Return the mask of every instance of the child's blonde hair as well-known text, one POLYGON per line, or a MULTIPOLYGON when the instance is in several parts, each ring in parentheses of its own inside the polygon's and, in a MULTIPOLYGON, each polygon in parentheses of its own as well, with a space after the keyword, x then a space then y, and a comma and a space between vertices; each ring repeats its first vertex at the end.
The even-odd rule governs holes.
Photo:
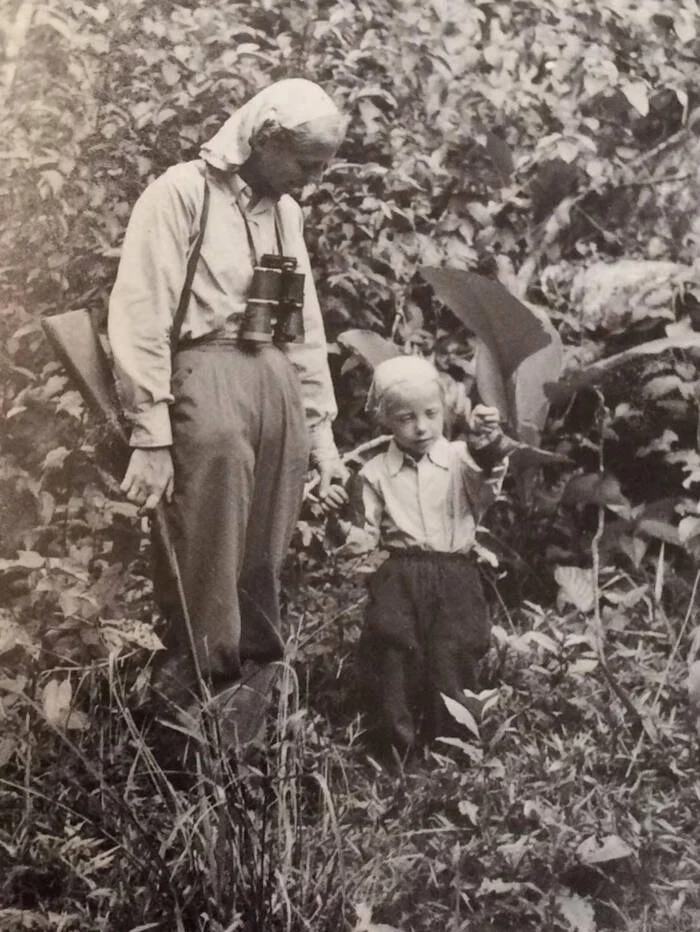
POLYGON ((423 357, 411 355, 400 355, 381 362, 375 369, 366 404, 366 409, 380 424, 385 422, 387 409, 391 403, 405 398, 409 390, 422 386, 434 385, 439 389, 441 401, 444 405, 444 388, 438 371, 433 364, 423 357))

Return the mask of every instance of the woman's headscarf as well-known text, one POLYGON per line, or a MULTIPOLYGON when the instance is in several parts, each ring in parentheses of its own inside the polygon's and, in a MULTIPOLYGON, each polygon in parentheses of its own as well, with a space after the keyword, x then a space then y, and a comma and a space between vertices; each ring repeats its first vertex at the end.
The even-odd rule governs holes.
POLYGON ((251 153, 251 139, 267 120, 272 120, 281 127, 292 130, 307 124, 317 124, 322 138, 324 127, 330 127, 336 138, 340 136, 339 129, 342 125, 342 117, 331 97, 318 85, 306 79, 285 79, 268 86, 253 97, 234 113, 214 136, 200 150, 201 157, 215 168, 226 171, 235 171, 246 162, 251 153))
POLYGON ((381 410, 387 396, 398 390, 409 387, 414 388, 436 385, 441 389, 440 374, 433 364, 423 357, 412 355, 400 355, 383 361, 376 366, 367 399, 366 409, 375 415, 381 415, 381 410))

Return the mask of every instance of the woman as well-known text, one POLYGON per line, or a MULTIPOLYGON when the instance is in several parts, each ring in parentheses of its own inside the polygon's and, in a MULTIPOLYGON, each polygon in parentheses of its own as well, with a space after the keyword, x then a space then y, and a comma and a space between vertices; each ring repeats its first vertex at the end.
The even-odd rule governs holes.
MULTIPOLYGON (((332 423, 336 409, 327 361, 323 324, 303 236, 301 209, 289 193, 303 185, 336 153, 347 125, 330 97, 315 83, 295 78, 274 83, 247 102, 201 150, 200 159, 173 166, 149 186, 136 203, 125 236, 120 264, 109 307, 109 334, 120 392, 131 427, 131 458, 122 486, 129 500, 151 511, 164 496, 192 621, 199 665, 216 692, 239 680, 246 660, 263 666, 281 658, 279 572, 296 523, 309 456, 321 475, 320 497, 339 495, 330 483, 347 477, 333 440, 332 423), (291 256, 304 276, 303 342, 250 344, 240 338, 255 266, 267 254, 291 256), (201 228, 205 183, 208 188, 208 211, 186 311, 172 358, 169 342, 189 258, 201 228)), ((189 643, 162 557, 156 552, 154 577, 155 595, 169 620, 167 661, 159 683, 171 694, 194 684, 189 643)))

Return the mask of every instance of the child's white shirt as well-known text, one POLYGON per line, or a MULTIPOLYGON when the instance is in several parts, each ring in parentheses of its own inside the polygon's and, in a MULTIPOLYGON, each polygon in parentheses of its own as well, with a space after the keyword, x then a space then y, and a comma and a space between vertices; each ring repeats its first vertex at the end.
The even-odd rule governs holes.
POLYGON ((362 484, 363 526, 345 525, 348 535, 342 549, 344 553, 359 554, 380 547, 390 549, 418 548, 428 551, 452 553, 469 552, 474 544, 477 519, 483 499, 484 478, 463 441, 449 441, 441 436, 426 454, 417 460, 400 449, 393 439, 386 451, 372 458, 359 473, 362 484))

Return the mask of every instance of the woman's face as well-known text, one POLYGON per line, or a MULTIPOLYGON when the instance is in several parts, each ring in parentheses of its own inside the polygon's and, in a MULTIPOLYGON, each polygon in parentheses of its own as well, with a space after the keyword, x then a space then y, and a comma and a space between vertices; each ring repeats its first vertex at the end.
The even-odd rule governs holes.
POLYGON ((314 144, 307 142, 302 146, 296 142, 293 135, 283 129, 278 128, 269 132, 260 133, 251 143, 251 155, 248 162, 249 174, 248 181, 259 196, 277 197, 300 189, 322 171, 325 165, 335 155, 336 147, 325 143, 314 144))

